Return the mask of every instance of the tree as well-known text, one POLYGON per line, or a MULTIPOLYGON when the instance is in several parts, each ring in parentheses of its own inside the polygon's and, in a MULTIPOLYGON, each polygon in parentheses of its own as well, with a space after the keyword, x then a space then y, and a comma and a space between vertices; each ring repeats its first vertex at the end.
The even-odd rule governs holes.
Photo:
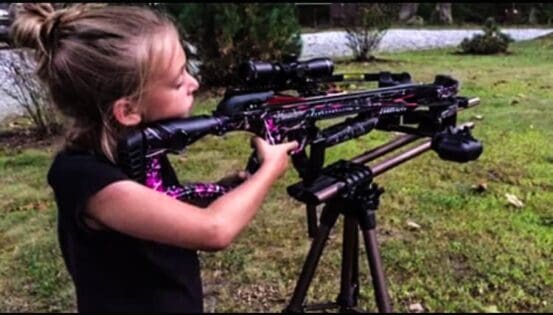
MULTIPOLYGON (((402 3, 399 10, 398 19, 399 22, 407 24, 421 24, 424 19, 420 16, 418 14, 420 8, 419 3, 402 3)), ((430 21, 434 23, 445 24, 453 24, 452 7, 452 3, 445 3, 437 2, 433 7, 432 12, 428 15, 430 15, 430 21)), ((433 5, 431 4, 424 4, 422 10, 433 5)))
POLYGON ((197 55, 201 62, 199 66, 200 78, 203 84, 210 86, 226 86, 236 82, 237 66, 247 59, 278 60, 289 54, 299 55, 302 47, 299 22, 295 10, 295 6, 291 4, 230 3, 206 4, 188 3, 167 5, 167 11, 176 16, 186 40, 197 48, 197 55))
POLYGON ((450 3, 443 3, 439 2, 435 5, 433 13, 430 19, 432 22, 437 23, 435 22, 442 24, 448 24, 448 25, 453 23, 452 10, 452 4, 450 3))
POLYGON ((410 24, 412 20, 416 17, 419 5, 419 3, 402 3, 399 11, 398 20, 400 22, 410 24))

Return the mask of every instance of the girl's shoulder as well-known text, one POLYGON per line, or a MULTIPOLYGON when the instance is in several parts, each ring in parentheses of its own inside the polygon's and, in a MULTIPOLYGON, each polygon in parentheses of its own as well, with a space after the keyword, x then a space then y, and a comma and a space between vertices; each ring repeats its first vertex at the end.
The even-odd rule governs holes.
POLYGON ((50 169, 59 169, 65 171, 75 171, 84 170, 90 167, 103 167, 118 168, 118 166, 114 164, 108 159, 104 156, 93 153, 89 151, 70 149, 62 149, 61 151, 57 152, 55 156, 51 165, 50 169))
POLYGON ((69 149, 63 149, 56 154, 47 174, 48 182, 51 186, 64 185, 69 185, 83 181, 105 180, 110 178, 117 179, 126 179, 128 178, 121 168, 103 156, 86 151, 73 150, 69 149))

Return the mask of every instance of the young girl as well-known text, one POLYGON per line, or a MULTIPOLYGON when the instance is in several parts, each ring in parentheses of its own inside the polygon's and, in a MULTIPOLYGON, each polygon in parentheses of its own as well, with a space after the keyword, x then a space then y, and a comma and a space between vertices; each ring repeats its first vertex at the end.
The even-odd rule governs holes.
MULTIPOLYGON (((256 136, 253 141, 262 164, 257 171, 236 188, 219 198, 203 209, 183 202, 131 180, 117 165, 117 141, 132 129, 152 121, 189 115, 198 83, 186 70, 186 57, 176 28, 169 18, 146 8, 110 6, 78 6, 56 11, 48 4, 27 3, 22 6, 12 27, 12 36, 17 44, 36 49, 39 62, 38 75, 46 83, 59 110, 73 121, 64 149, 58 152, 48 174, 48 182, 53 189, 58 207, 58 235, 63 258, 76 287, 78 310, 90 312, 116 311, 203 312, 202 288, 197 250, 218 250, 226 248, 253 218, 272 185, 288 167, 288 153, 298 147, 296 142, 271 145, 256 136)), ((163 176, 174 184, 179 183, 166 157, 162 162, 163 176)))

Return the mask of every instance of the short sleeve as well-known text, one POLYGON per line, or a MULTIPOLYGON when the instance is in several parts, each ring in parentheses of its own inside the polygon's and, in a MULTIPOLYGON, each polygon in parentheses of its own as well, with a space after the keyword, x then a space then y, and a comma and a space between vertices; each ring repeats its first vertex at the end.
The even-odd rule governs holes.
POLYGON ((93 231, 84 224, 83 210, 89 198, 102 189, 112 183, 122 180, 128 180, 129 178, 121 169, 106 159, 91 154, 83 153, 76 153, 60 152, 54 160, 49 170, 47 177, 48 183, 53 189, 58 207, 60 223, 67 224, 76 224, 78 228, 89 231, 93 231))

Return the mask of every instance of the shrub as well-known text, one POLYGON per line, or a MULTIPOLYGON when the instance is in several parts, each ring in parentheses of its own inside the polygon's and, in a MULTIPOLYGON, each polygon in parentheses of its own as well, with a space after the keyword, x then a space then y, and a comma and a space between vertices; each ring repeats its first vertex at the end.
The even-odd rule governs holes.
POLYGON ((353 22, 352 26, 345 27, 347 42, 347 46, 352 50, 353 54, 354 60, 359 61, 374 60, 372 53, 376 49, 389 28, 393 22, 392 15, 398 11, 392 9, 396 7, 395 5, 376 3, 370 3, 368 4, 360 4, 358 9, 347 18, 353 22))
POLYGON ((507 34, 501 32, 497 24, 493 18, 488 18, 484 26, 484 34, 480 34, 474 35, 472 39, 465 38, 461 43, 460 47, 464 53, 481 54, 493 54, 506 52, 509 44, 513 39, 507 34))
POLYGON ((47 92, 46 88, 40 81, 35 72, 36 67, 36 63, 33 57, 33 51, 26 49, 14 49, 0 57, 0 72, 2 76, 0 87, 4 93, 16 101, 16 102, 32 120, 33 124, 39 133, 49 135, 58 133, 61 129, 60 119, 56 112, 47 92))
POLYGON ((290 4, 262 4, 256 3, 240 4, 234 3, 202 4, 188 3, 186 4, 173 4, 167 8, 169 12, 176 16, 186 40, 197 48, 197 55, 201 62, 199 66, 199 78, 204 85, 211 86, 225 86, 231 84, 236 80, 237 66, 248 59, 271 60, 278 60, 289 54, 300 55, 302 44, 300 34, 300 27, 294 5, 290 4))

